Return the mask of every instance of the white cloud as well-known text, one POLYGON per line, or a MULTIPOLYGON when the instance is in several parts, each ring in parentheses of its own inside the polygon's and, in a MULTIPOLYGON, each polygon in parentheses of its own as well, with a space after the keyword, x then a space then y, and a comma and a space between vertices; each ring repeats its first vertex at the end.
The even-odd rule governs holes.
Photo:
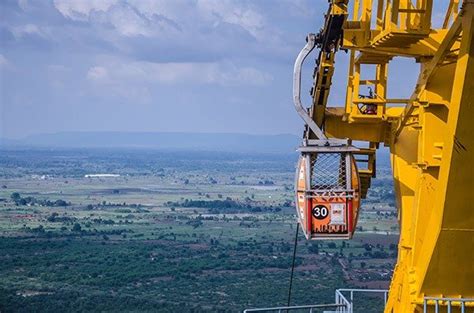
POLYGON ((221 73, 221 78, 224 82, 224 84, 228 84, 232 85, 234 84, 239 85, 243 85, 247 84, 259 86, 264 85, 268 83, 274 79, 270 74, 263 72, 251 67, 235 68, 227 72, 221 73))
POLYGON ((128 36, 133 36, 142 35, 148 37, 152 35, 153 31, 147 19, 145 19, 138 15, 136 11, 131 8, 127 6, 125 7, 115 7, 110 10, 108 17, 109 21, 121 35, 128 36))
POLYGON ((87 73, 87 79, 97 82, 104 82, 108 80, 108 70, 103 67, 99 66, 95 66, 95 67, 90 68, 87 73))
POLYGON ((23 10, 27 10, 29 5, 28 2, 28 0, 18 0, 18 4, 21 9, 23 10))
POLYGON ((110 59, 109 62, 89 68, 85 78, 91 83, 89 92, 100 98, 110 98, 126 99, 134 103, 149 104, 153 102, 152 90, 159 86, 167 85, 171 88, 178 86, 203 85, 215 85, 227 87, 246 86, 260 86, 266 84, 274 78, 270 75, 251 67, 238 67, 232 64, 226 63, 163 63, 141 62, 126 62, 116 59, 110 59))
POLYGON ((54 4, 57 10, 64 16, 73 20, 83 21, 87 21, 91 12, 95 11, 99 12, 100 11, 106 12, 110 7, 117 3, 117 0, 58 0, 54 0, 54 4))
POLYGON ((238 67, 229 63, 218 63, 214 62, 204 63, 163 63, 141 62, 131 62, 129 63, 112 64, 92 67, 87 74, 88 79, 95 82, 119 84, 123 83, 132 84, 153 84, 157 83, 164 84, 215 84, 223 86, 250 86, 254 85, 258 86, 266 84, 274 78, 270 75, 251 67, 238 67))
POLYGON ((0 67, 1 69, 10 67, 11 65, 10 63, 4 55, 0 54, 0 67))
POLYGON ((110 69, 103 66, 94 66, 89 69, 86 76, 90 83, 91 82, 93 87, 90 92, 100 98, 116 97, 122 99, 126 99, 135 103, 141 103, 143 104, 150 103, 152 98, 151 93, 142 76, 134 77, 131 72, 127 75, 122 74, 120 69, 114 72, 113 65, 110 69))
MULTIPOLYGON (((111 25, 118 34, 127 37, 140 36, 150 37, 158 35, 165 30, 169 31, 174 29, 167 21, 161 10, 166 7, 171 8, 176 7, 173 2, 139 2, 131 1, 129 2, 112 0, 102 1, 73 1, 55 0, 55 7, 63 16, 72 20, 84 21, 88 21, 92 24, 101 28, 106 29, 111 25), (162 3, 169 3, 165 6, 161 6, 162 3)), ((168 10, 174 19, 176 13, 179 17, 183 13, 178 10, 168 10)))
POLYGON ((8 63, 7 59, 1 54, 0 55, 0 67, 6 66, 8 63))
POLYGON ((265 31, 269 26, 264 17, 257 8, 245 3, 229 0, 197 0, 193 1, 131 0, 120 2, 116 0, 92 0, 88 1, 82 0, 54 0, 55 7, 63 16, 72 20, 83 21, 91 21, 93 11, 100 14, 94 16, 95 22, 111 24, 120 35, 127 36, 135 36, 139 35, 148 36, 163 34, 162 30, 168 30, 182 26, 186 27, 186 32, 194 32, 201 24, 215 28, 224 23, 239 26, 257 39, 264 39, 265 31))
POLYGON ((45 37, 46 35, 45 34, 37 25, 33 24, 25 24, 27 25, 23 25, 12 27, 12 30, 11 28, 13 34, 16 38, 20 38, 26 35, 37 35, 41 37, 45 37))
POLYGON ((237 25, 248 31, 253 36, 256 38, 260 38, 263 36, 263 32, 265 25, 264 17, 255 9, 248 6, 244 6, 240 3, 228 0, 198 0, 197 4, 197 8, 204 18, 212 22, 216 25, 221 22, 237 25))
POLYGON ((48 70, 55 73, 63 73, 67 72, 71 70, 71 68, 67 66, 59 64, 52 64, 47 66, 48 70))
POLYGON ((195 4, 189 0, 176 0, 172 1, 166 0, 128 0, 127 2, 133 7, 137 9, 141 14, 149 19, 153 18, 154 15, 160 15, 170 19, 182 21, 184 22, 186 18, 190 16, 196 12, 195 8, 195 4))
POLYGON ((309 2, 305 0, 280 0, 280 4, 284 5, 285 12, 292 17, 301 18, 313 18, 316 14, 324 12, 327 8, 327 3, 322 1, 317 3, 313 2, 309 2))

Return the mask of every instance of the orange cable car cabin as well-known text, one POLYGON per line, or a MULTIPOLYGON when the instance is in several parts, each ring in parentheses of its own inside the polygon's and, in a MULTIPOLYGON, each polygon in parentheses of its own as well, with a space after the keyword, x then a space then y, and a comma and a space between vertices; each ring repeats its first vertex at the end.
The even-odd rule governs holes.
POLYGON ((356 226, 360 204, 360 185, 356 162, 351 150, 343 151, 337 150, 333 152, 322 151, 309 147, 300 147, 301 155, 298 162, 296 176, 296 204, 298 220, 307 239, 351 239, 356 226))

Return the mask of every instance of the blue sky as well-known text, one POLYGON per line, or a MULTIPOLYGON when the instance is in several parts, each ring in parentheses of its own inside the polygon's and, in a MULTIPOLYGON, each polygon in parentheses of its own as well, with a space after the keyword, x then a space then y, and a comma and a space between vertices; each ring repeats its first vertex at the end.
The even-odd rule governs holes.
MULTIPOLYGON (((66 131, 137 131, 228 132, 266 134, 289 133, 300 134, 303 125, 292 108, 291 85, 293 61, 302 46, 307 33, 316 32, 321 27, 323 16, 327 8, 327 1, 285 0, 266 1, 192 0, 183 1, 141 0, 61 0, 49 1, 5 0, 0 2, 0 102, 0 137, 18 138, 32 134, 66 131)), ((390 81, 389 92, 398 97, 409 96, 419 67, 411 60, 394 61, 391 67, 395 78, 390 81)), ((347 57, 342 51, 338 56, 334 86, 330 100, 332 104, 343 104, 347 70, 347 57)), ((305 71, 304 93, 310 89, 311 71, 309 66, 305 71)))

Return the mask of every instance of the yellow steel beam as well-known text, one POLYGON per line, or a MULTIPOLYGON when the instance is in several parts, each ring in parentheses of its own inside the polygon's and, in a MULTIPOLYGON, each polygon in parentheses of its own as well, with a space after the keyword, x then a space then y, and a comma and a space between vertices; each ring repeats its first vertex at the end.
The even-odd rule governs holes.
MULTIPOLYGON (((451 35, 446 38, 445 49, 449 49, 449 43, 462 31, 461 45, 456 62, 440 67, 443 51, 427 65, 415 98, 423 100, 420 105, 411 107, 418 113, 414 124, 405 123, 398 133, 398 140, 391 145, 393 168, 399 208, 401 229, 398 260, 390 288, 389 298, 385 312, 421 312, 424 296, 474 297, 474 265, 471 248, 474 247, 474 214, 472 208, 474 201, 474 173, 472 166, 474 159, 474 124, 472 120, 474 113, 474 81, 469 78, 474 77, 474 5, 466 4, 462 15, 452 27, 451 35)), ((427 312, 434 312, 434 306, 430 305, 427 312)), ((406 121, 406 111, 402 117, 406 121)))
POLYGON ((357 141, 380 142, 388 142, 386 135, 390 126, 387 121, 379 121, 375 123, 347 123, 345 116, 344 108, 327 108, 325 122, 325 132, 328 137, 337 138, 350 138, 357 141))
MULTIPOLYGON (((360 0, 354 7, 358 10, 352 14, 353 21, 346 21, 342 47, 351 49, 345 108, 324 108, 324 119, 325 132, 328 137, 346 138, 374 143, 382 142, 390 146, 396 199, 399 210, 400 236, 398 260, 395 268, 385 313, 422 312, 423 296, 474 297, 474 261, 469 247, 474 247, 474 172, 471 167, 474 162, 474 105, 474 35, 474 4, 466 1, 456 18, 459 0, 451 0, 445 20, 444 29, 431 29, 432 0, 418 0, 415 5, 409 0, 377 1, 376 29, 370 29, 372 1, 360 0), (421 64, 421 71, 416 85, 410 99, 387 99, 388 61, 394 56, 415 57, 421 64), (365 62, 377 65, 375 78, 361 79, 361 64, 365 62), (359 99, 359 87, 366 84, 374 85, 377 97, 370 99, 359 99), (357 111, 357 105, 366 103, 376 104, 379 110, 376 115, 365 116, 357 111), (387 107, 387 103, 405 103, 406 107, 387 107), (452 17, 455 21, 446 29, 452 17)), ((434 312, 434 307, 428 304, 428 312, 434 312)))
MULTIPOLYGON (((396 200, 399 211, 400 235, 398 259, 395 267, 385 313, 407 313, 422 312, 423 297, 429 296, 474 297, 474 262, 470 248, 474 248, 474 173, 472 169, 474 162, 474 60, 474 2, 465 0, 461 12, 457 14, 458 0, 451 0, 444 23, 444 29, 431 29, 431 15, 433 0, 394 0, 388 1, 378 0, 377 6, 375 29, 370 29, 372 17, 372 0, 355 0, 352 21, 345 21, 342 47, 351 49, 345 108, 327 108, 326 104, 334 67, 334 54, 327 54, 320 59, 319 75, 327 75, 328 80, 316 84, 313 96, 313 119, 323 126, 326 136, 369 142, 372 148, 382 142, 390 147, 396 200), (416 58, 422 69, 410 99, 387 99, 388 63, 393 56, 404 56, 416 58), (361 66, 365 64, 376 64, 375 78, 361 79, 361 66), (359 97, 360 85, 374 85, 376 96, 372 99, 359 97), (377 114, 365 114, 359 111, 358 105, 377 105, 377 114), (407 104, 402 107, 389 107, 389 103, 407 104), (453 23, 447 28, 453 17, 453 23)), ((347 15, 347 1, 334 1, 342 4, 333 8, 335 13, 347 15)), ((434 312, 434 306, 428 305, 428 312, 434 312)))
POLYGON ((334 59, 335 55, 333 51, 329 53, 321 53, 318 70, 315 77, 315 84, 313 88, 313 95, 312 93, 313 103, 312 110, 311 114, 313 119, 317 125, 321 127, 324 121, 324 111, 326 107, 329 94, 330 87, 332 83, 332 79, 334 71, 334 59))
POLYGON ((428 248, 422 247, 419 262, 420 293, 433 294, 441 293, 447 295, 470 297, 474 297, 474 262, 471 248, 474 247, 474 215, 473 210, 474 196, 472 192, 474 185, 474 172, 471 167, 474 160, 474 108, 472 104, 474 100, 474 30, 474 3, 466 4, 462 19, 462 40, 457 63, 455 64, 452 91, 446 125, 442 143, 438 184, 434 205, 430 208, 423 206, 425 210, 431 209, 432 213, 426 227, 433 232, 424 236, 428 248), (453 259, 457 265, 453 266, 453 259))
POLYGON ((423 56, 427 57, 431 57, 435 54, 446 35, 447 30, 443 29, 433 30, 425 35, 409 46, 402 47, 395 45, 391 47, 373 47, 371 44, 370 38, 375 38, 381 33, 380 30, 374 30, 366 31, 361 28, 346 28, 344 33, 345 35, 343 39, 343 47, 347 49, 352 49, 374 53, 396 56, 417 57, 423 56))
POLYGON ((415 89, 410 98, 410 102, 405 111, 402 117, 400 124, 397 129, 395 133, 395 139, 397 138, 406 123, 413 112, 415 106, 415 102, 419 101, 418 97, 426 87, 426 85, 431 76, 436 69, 439 64, 446 55, 453 44, 456 40, 458 36, 461 31, 461 19, 458 18, 454 23, 446 35, 439 48, 437 52, 429 63, 425 67, 420 74, 415 89))
POLYGON ((450 0, 450 1, 445 17, 443 24, 443 28, 448 28, 450 20, 453 19, 454 21, 457 17, 458 13, 459 0, 450 0))

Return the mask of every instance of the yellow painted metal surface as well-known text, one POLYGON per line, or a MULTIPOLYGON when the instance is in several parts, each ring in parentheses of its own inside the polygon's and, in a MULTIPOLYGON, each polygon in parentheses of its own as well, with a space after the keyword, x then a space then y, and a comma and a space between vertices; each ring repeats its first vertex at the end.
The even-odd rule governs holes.
MULTIPOLYGON (((366 153, 371 154, 378 143, 385 143, 390 148, 400 227, 399 255, 390 287, 389 297, 385 312, 423 312, 423 297, 474 298, 474 27, 474 1, 452 0, 446 3, 446 15, 441 29, 433 29, 431 25, 433 0, 378 0, 354 0, 348 7, 344 1, 338 1, 331 14, 346 14, 342 47, 351 50, 346 101, 345 108, 326 108, 327 94, 320 96, 317 89, 313 93, 313 106, 313 119, 322 125, 328 137, 345 138, 372 143, 366 153), (420 64, 420 75, 410 99, 387 99, 388 63, 396 56, 415 58, 420 64), (375 67, 375 76, 362 81, 361 75, 368 66, 375 67), (374 93, 368 97, 360 97, 366 90, 368 85, 374 93)), ((324 64, 331 79, 334 63, 334 55, 330 54, 324 64)), ((360 170, 360 175, 375 175, 374 168, 369 166, 369 173, 360 170)), ((427 307, 428 312, 435 312, 432 304, 427 307)))

